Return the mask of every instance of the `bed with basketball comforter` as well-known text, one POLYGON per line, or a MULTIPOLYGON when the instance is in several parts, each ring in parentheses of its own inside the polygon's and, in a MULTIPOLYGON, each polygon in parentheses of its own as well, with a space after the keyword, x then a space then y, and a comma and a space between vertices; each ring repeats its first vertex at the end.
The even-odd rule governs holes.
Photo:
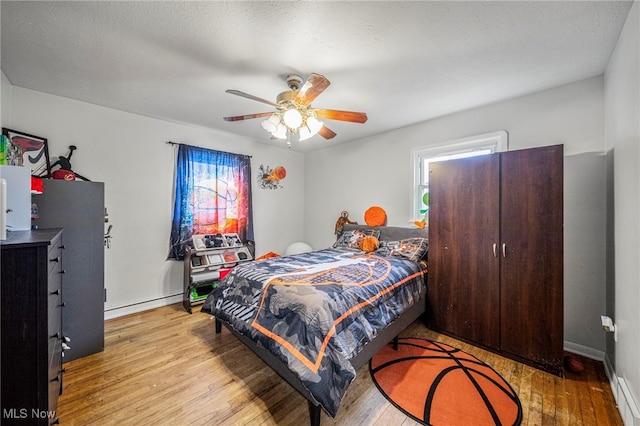
POLYGON ((334 418, 350 383, 354 380, 356 369, 424 312, 426 295, 426 230, 384 227, 374 228, 349 226, 332 248, 289 256, 277 257, 238 265, 209 295, 201 311, 215 315, 217 332, 223 324, 288 382, 308 399, 312 424, 319 424, 321 408, 334 418), (359 250, 359 241, 365 236, 375 236, 380 239, 381 247, 372 253, 359 250))

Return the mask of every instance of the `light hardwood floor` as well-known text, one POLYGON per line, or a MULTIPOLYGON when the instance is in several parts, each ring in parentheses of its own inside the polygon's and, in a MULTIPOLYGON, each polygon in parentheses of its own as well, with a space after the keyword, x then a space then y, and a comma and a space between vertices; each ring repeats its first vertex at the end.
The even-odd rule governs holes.
MULTIPOLYGON (((105 352, 65 363, 64 388, 57 411, 63 425, 284 425, 300 426, 308 424, 308 409, 306 401, 223 327, 222 335, 215 335, 213 321, 197 307, 191 316, 178 304, 107 321, 105 327, 105 352)), ((441 341, 475 355, 495 368, 516 390, 523 406, 523 426, 556 425, 622 425, 602 363, 583 358, 586 369, 582 374, 569 374, 562 378, 534 369, 429 330, 421 322, 415 322, 402 335, 441 341)), ((389 403, 377 390, 365 365, 357 373, 357 378, 351 385, 335 420, 322 412, 322 425, 418 425, 389 403)))

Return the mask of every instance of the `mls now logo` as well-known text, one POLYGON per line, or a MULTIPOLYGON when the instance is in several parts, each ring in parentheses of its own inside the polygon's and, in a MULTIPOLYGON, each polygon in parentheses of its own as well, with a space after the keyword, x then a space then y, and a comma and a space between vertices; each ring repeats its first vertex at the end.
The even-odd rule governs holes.
POLYGON ((34 408, 30 410, 23 408, 13 408, 9 409, 3 409, 2 416, 3 414, 3 418, 10 419, 24 419, 28 418, 43 419, 53 419, 55 416, 55 411, 42 410, 34 408))

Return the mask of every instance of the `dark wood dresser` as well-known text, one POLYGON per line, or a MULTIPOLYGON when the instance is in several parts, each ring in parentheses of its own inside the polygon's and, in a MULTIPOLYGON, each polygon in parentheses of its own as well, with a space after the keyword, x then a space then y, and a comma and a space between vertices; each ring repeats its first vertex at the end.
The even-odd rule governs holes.
POLYGON ((1 302, 1 377, 2 425, 46 425, 60 423, 56 414, 58 397, 62 391, 62 355, 64 338, 61 329, 63 303, 62 298, 62 283, 63 279, 62 258, 62 229, 45 229, 34 231, 16 231, 7 233, 7 240, 0 242, 1 272, 0 298, 1 302))

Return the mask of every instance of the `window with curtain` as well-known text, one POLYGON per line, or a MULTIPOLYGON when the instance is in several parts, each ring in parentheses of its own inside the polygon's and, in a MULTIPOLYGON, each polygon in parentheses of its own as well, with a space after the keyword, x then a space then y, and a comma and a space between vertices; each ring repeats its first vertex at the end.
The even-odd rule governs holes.
POLYGON ((251 191, 251 169, 249 156, 212 150, 180 144, 178 150, 175 178, 175 191, 169 259, 183 259, 185 244, 191 243, 191 236, 196 234, 237 233, 241 240, 246 243, 254 241, 252 218, 251 191))

